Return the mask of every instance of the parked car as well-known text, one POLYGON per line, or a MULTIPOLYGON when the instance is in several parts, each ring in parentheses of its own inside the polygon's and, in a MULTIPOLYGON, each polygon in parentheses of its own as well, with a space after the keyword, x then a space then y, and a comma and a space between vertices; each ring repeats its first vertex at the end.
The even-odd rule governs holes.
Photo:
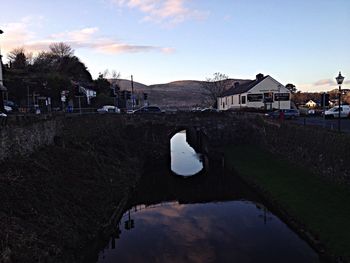
POLYGON ((309 109, 307 113, 309 115, 315 115, 316 113, 314 109, 309 109))
POLYGON ((300 114, 299 110, 295 109, 279 109, 281 110, 276 110, 265 114, 265 116, 273 118, 280 118, 282 116, 286 119, 292 119, 296 118, 300 116, 300 114))
POLYGON ((97 110, 98 113, 120 113, 120 109, 112 105, 104 105, 104 106, 98 109, 97 110))
POLYGON ((202 111, 202 108, 200 107, 195 107, 191 109, 191 112, 198 112, 202 111))
POLYGON ((200 111, 202 112, 219 112, 219 110, 214 108, 205 108, 200 111))
POLYGON ((18 111, 18 107, 19 108, 17 104, 15 102, 8 100, 4 100, 4 105, 12 108, 12 111, 18 111))
POLYGON ((159 107, 155 106, 145 106, 143 107, 142 107, 138 109, 133 112, 135 114, 141 114, 154 113, 158 114, 156 113, 162 113, 161 109, 159 107))
POLYGON ((5 112, 9 113, 13 111, 12 107, 5 105, 4 104, 4 108, 5 112))
MULTIPOLYGON (((330 109, 325 111, 324 114, 325 118, 338 118, 339 116, 339 106, 336 106, 330 109)), ((345 118, 350 117, 350 105, 341 105, 340 110, 340 116, 341 118, 345 118)))

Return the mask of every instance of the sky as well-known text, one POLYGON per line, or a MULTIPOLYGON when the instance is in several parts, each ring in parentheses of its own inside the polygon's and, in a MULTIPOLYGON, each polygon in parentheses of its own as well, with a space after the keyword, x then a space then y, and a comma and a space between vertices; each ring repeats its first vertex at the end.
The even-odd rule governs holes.
POLYGON ((129 79, 132 74, 135 81, 149 85, 181 80, 205 80, 212 77, 215 72, 220 72, 231 78, 254 79, 256 74, 261 73, 271 76, 283 84, 292 83, 301 91, 327 91, 337 88, 335 78, 340 70, 345 78, 342 88, 350 88, 350 0, 216 0, 62 0, 58 1, 36 0, 1 0, 0 29, 4 31, 0 36, 0 47, 6 63, 6 54, 14 48, 21 47, 35 55, 38 51, 47 50, 50 43, 64 42, 72 46, 76 54, 87 67, 95 79, 104 70, 120 72, 122 78, 129 79))

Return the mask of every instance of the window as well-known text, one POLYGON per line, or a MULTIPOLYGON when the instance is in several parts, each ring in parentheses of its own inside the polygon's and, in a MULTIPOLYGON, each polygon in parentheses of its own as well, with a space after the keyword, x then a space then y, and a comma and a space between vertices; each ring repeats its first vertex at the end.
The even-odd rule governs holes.
POLYGON ((289 101, 290 99, 290 94, 288 93, 275 93, 274 96, 274 100, 277 101, 289 101))
POLYGON ((263 94, 248 94, 247 97, 247 101, 250 102, 261 102, 263 99, 263 94))
POLYGON ((246 104, 246 96, 241 96, 241 102, 242 104, 246 104))
POLYGON ((233 106, 233 96, 231 96, 231 103, 233 106))

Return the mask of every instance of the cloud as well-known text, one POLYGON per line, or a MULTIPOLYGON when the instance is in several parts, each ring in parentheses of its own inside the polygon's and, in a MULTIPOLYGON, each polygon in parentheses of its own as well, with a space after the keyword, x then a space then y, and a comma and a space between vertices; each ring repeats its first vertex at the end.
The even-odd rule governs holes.
POLYGON ((189 19, 202 20, 206 18, 209 13, 204 11, 196 10, 191 9, 187 7, 188 0, 111 0, 111 2, 121 7, 127 7, 132 9, 136 9, 145 14, 143 21, 148 21, 156 23, 160 23, 168 25, 175 25, 183 22, 189 19))
POLYGON ((32 39, 35 38, 35 33, 28 29, 33 22, 36 24, 38 22, 34 22, 34 20, 39 20, 42 18, 36 18, 27 16, 29 17, 23 17, 20 21, 16 22, 15 22, 0 24, 0 28, 5 32, 0 37, 0 42, 2 49, 3 50, 8 51, 14 48, 19 46, 23 46, 27 41, 32 39))
POLYGON ((103 37, 98 37, 99 29, 96 27, 92 27, 90 28, 85 28, 78 30, 62 33, 55 35, 50 36, 54 42, 65 42, 70 45, 74 48, 86 48, 95 50, 103 53, 112 54, 128 53, 151 52, 158 52, 170 54, 173 49, 172 48, 162 47, 147 45, 137 45, 126 43, 109 38, 103 37))
POLYGON ((45 37, 38 37, 33 30, 33 25, 38 24, 38 19, 35 19, 27 17, 20 20, 19 22, 0 25, 0 28, 5 31, 3 35, 1 35, 1 47, 6 53, 17 47, 24 47, 27 52, 32 52, 36 53, 44 50, 48 50, 50 45, 55 42, 63 42, 75 49, 84 48, 94 50, 98 52, 109 54, 131 53, 150 52, 158 52, 166 54, 172 53, 176 50, 170 47, 163 47, 148 45, 142 45, 126 43, 109 37, 101 37, 98 27, 88 27, 77 30, 68 31, 56 33, 45 37))
POLYGON ((152 52, 153 50, 154 52, 169 53, 170 48, 163 48, 155 46, 140 45, 136 45, 121 43, 113 41, 107 39, 105 40, 101 40, 97 42, 91 43, 84 43, 83 47, 92 48, 104 53, 112 54, 127 53, 152 52))
MULTIPOLYGON (((334 80, 330 79, 323 79, 318 81, 313 84, 315 86, 327 86, 332 87, 337 86, 335 78, 334 80)), ((343 85, 346 84, 350 84, 350 80, 345 80, 343 83, 343 85)))
POLYGON ((297 85, 297 89, 303 92, 326 92, 338 88, 336 82, 330 79, 322 79, 324 80, 320 80, 313 83, 309 83, 299 84, 297 85))
POLYGON ((321 80, 320 80, 314 83, 314 86, 331 86, 335 85, 335 81, 334 81, 330 79, 323 79, 321 80))
POLYGON ((84 28, 80 30, 69 31, 63 32, 57 34, 53 34, 48 38, 54 39, 52 40, 63 38, 68 38, 73 41, 79 42, 83 42, 88 40, 91 39, 92 36, 99 31, 98 27, 87 27, 89 28, 84 28))

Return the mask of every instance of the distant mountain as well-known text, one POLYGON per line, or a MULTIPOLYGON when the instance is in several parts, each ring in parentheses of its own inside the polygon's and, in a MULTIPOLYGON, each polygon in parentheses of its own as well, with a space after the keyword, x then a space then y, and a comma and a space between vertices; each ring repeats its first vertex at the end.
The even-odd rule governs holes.
MULTIPOLYGON (((129 80, 123 79, 119 79, 121 80, 117 80, 117 82, 121 90, 131 90, 131 81, 129 80)), ((137 82, 134 81, 134 89, 136 90, 140 90, 147 89, 148 87, 148 86, 141 83, 137 82)), ((112 82, 113 80, 111 79, 108 81, 112 82)))
MULTIPOLYGON (((205 95, 207 92, 202 86, 205 81, 187 80, 181 80, 163 84, 147 85, 141 84, 143 83, 134 82, 134 92, 139 93, 147 93, 149 101, 151 105, 156 105, 164 109, 169 108, 188 109, 199 106, 204 107, 209 106, 204 104, 205 95)), ((131 91, 131 80, 120 79, 122 80, 116 80, 121 90, 127 90, 131 91)), ((234 82, 238 82, 243 83, 248 80, 234 79, 227 79, 228 87, 234 86, 234 82)))

